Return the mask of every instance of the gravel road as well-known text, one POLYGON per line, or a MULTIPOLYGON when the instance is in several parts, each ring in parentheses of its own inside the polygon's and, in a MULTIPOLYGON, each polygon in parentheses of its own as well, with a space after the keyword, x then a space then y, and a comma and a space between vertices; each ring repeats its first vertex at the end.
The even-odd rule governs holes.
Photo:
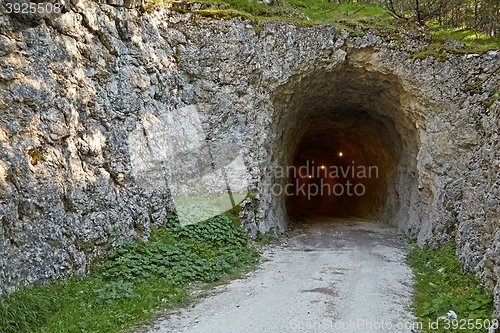
POLYGON ((295 228, 291 237, 283 244, 267 248, 262 255, 269 260, 262 263, 258 269, 241 278, 219 288, 214 295, 199 300, 188 307, 156 323, 150 332, 163 333, 172 332, 209 333, 354 332, 372 333, 381 332, 412 332, 414 318, 408 309, 411 303, 412 287, 412 272, 405 262, 405 244, 391 227, 380 223, 357 219, 331 219, 321 218, 295 228))

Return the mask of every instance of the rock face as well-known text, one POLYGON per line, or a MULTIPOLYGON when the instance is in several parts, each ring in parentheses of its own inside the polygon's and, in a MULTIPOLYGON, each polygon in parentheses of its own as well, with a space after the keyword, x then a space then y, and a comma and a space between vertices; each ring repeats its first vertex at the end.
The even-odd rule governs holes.
MULTIPOLYGON (((285 195, 274 193, 273 185, 286 185, 286 179, 273 173, 277 167, 291 165, 297 145, 320 123, 325 131, 351 127, 356 114, 363 114, 363 128, 376 121, 383 129, 378 145, 384 151, 379 160, 385 167, 383 189, 376 191, 367 216, 388 221, 402 232, 438 243, 457 237, 459 255, 465 268, 478 272, 495 295, 497 315, 500 310, 500 236, 498 218, 500 196, 497 175, 500 170, 498 142, 500 103, 484 104, 498 88, 500 52, 491 51, 483 55, 449 55, 445 61, 412 59, 410 53, 426 45, 425 39, 403 32, 398 40, 387 41, 367 31, 362 38, 339 34, 330 26, 303 27, 285 23, 261 23, 255 26, 244 20, 212 20, 166 10, 149 14, 81 0, 69 5, 70 10, 54 18, 25 20, 9 15, 0 4, 0 296, 21 285, 40 283, 78 271, 85 272, 93 259, 101 257, 112 242, 148 236, 151 227, 165 225, 167 213, 175 209, 168 180, 162 167, 169 159, 160 152, 165 139, 161 128, 175 132, 178 116, 194 108, 208 141, 228 142, 237 145, 243 159, 252 195, 242 202, 241 216, 250 236, 273 229, 281 233, 290 225, 285 195), (148 151, 150 159, 141 159, 142 152, 148 151)), ((359 143, 370 158, 377 155, 369 146, 371 133, 359 143)), ((345 132, 351 148, 356 146, 345 132)))

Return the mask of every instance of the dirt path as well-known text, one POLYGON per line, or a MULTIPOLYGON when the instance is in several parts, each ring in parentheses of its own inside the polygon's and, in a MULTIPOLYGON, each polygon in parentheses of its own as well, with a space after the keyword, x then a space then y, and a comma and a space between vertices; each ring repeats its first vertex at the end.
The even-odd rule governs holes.
POLYGON ((329 220, 316 220, 314 224, 298 228, 285 245, 273 247, 265 251, 264 256, 270 260, 263 263, 257 271, 248 274, 243 278, 221 287, 218 293, 201 300, 167 319, 157 323, 151 332, 228 333, 349 332, 410 332, 413 318, 408 309, 411 299, 411 271, 404 263, 405 246, 391 227, 380 224, 361 220, 337 220, 335 225, 329 220))

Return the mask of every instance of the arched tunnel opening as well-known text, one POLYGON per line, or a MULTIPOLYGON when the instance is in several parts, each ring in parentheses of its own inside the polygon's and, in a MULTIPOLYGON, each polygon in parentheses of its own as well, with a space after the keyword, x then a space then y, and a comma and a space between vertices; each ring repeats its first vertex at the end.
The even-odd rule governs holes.
POLYGON ((275 108, 280 114, 276 129, 279 134, 277 142, 279 153, 274 156, 271 165, 287 166, 286 177, 271 179, 271 183, 286 189, 271 200, 272 209, 267 216, 271 219, 283 217, 289 223, 308 220, 316 216, 339 217, 359 217, 383 222, 407 230, 419 226, 421 200, 418 183, 417 157, 420 145, 418 127, 414 124, 423 122, 413 110, 416 104, 412 95, 404 90, 402 81, 398 76, 367 68, 361 64, 345 62, 341 67, 328 72, 318 72, 307 77, 297 78, 282 88, 275 96, 275 108))

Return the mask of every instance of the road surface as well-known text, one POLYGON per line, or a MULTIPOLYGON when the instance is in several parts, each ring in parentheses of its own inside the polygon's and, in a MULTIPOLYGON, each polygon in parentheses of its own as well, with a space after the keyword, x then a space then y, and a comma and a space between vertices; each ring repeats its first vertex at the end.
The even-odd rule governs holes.
POLYGON ((380 223, 357 219, 335 219, 319 218, 310 223, 305 223, 294 229, 293 235, 284 244, 268 247, 262 256, 267 259, 257 270, 218 288, 214 295, 198 300, 186 308, 156 323, 150 332, 159 333, 268 333, 313 332, 393 332, 397 333, 417 331, 410 309, 412 293, 412 272, 405 262, 406 245, 391 227, 380 223))

